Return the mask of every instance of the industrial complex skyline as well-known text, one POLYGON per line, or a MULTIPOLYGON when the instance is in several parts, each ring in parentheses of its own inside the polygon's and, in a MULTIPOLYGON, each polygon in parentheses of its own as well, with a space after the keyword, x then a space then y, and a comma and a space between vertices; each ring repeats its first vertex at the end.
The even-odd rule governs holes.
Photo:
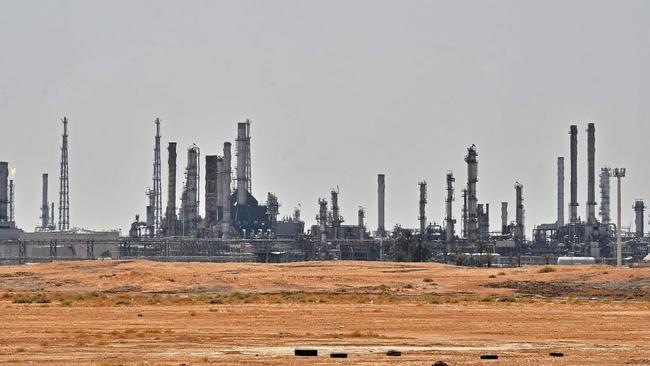
MULTIPOLYGON (((185 148, 196 142, 203 155, 220 154, 223 141, 235 141, 234 123, 252 119, 253 193, 262 200, 268 191, 276 193, 281 204, 280 216, 287 216, 301 203, 306 223, 315 223, 319 197, 327 197, 331 188, 339 187, 341 212, 348 222, 355 222, 358 206, 366 207, 368 228, 376 230, 376 174, 386 173, 386 224, 417 228, 419 180, 428 181, 427 219, 441 224, 445 214, 445 182, 447 170, 452 170, 458 182, 465 182, 467 171, 463 158, 469 145, 476 144, 479 155, 478 200, 492 205, 491 228, 499 227, 498 206, 505 200, 514 208, 514 182, 525 184, 527 237, 534 225, 553 222, 556 217, 556 158, 569 158, 568 125, 578 125, 578 214, 584 221, 587 197, 586 123, 596 123, 596 166, 627 167, 623 191, 623 226, 633 226, 635 198, 650 199, 645 141, 650 134, 650 72, 650 26, 644 22, 650 10, 644 2, 628 2, 615 8, 606 2, 571 2, 558 13, 519 3, 409 4, 392 13, 389 3, 371 7, 363 28, 353 21, 365 9, 360 2, 341 4, 342 13, 334 14, 331 6, 323 15, 294 3, 291 11, 256 2, 255 10, 244 5, 198 4, 177 10, 173 3, 139 4, 118 23, 108 18, 93 22, 101 12, 117 16, 122 6, 65 2, 45 5, 20 25, 11 17, 26 11, 18 4, 1 6, 0 39, 9 47, 0 62, 0 120, 3 126, 0 159, 16 167, 16 223, 28 231, 39 224, 41 173, 50 174, 50 198, 58 197, 58 186, 62 117, 69 117, 70 151, 70 226, 92 229, 121 229, 125 234, 135 213, 144 215, 144 188, 152 185, 154 119, 160 118, 163 151, 169 141, 176 141, 183 169, 185 148), (16 40, 23 27, 36 27, 38 38, 16 40), (540 38, 540 23, 557 24, 540 38), (484 33, 481 24, 503 24, 484 33), (266 31, 269 23, 284 25, 266 31), (238 20, 249 26, 240 31, 238 20), (478 15, 465 12, 471 7, 478 15)), ((457 185, 454 217, 460 220, 460 189, 457 185)), ((167 177, 167 165, 162 163, 162 178, 167 177)))

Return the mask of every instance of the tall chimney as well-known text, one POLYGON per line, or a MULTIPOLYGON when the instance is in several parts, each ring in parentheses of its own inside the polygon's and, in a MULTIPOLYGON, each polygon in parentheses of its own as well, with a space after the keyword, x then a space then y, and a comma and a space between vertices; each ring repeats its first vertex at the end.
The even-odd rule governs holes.
POLYGON ((454 185, 455 179, 453 176, 453 172, 449 171, 446 177, 447 192, 446 205, 446 241, 448 244, 448 253, 451 250, 450 243, 453 242, 454 236, 454 228, 455 220, 453 219, 452 204, 454 200, 454 185))
POLYGON ((556 224, 558 229, 564 226, 564 164, 564 157, 558 157, 557 162, 557 220, 556 224))
POLYGON ((467 238, 469 243, 475 243, 478 238, 478 233, 477 196, 476 185, 478 181, 478 165, 476 147, 477 146, 473 145, 468 148, 468 153, 464 160, 467 164, 468 174, 467 188, 468 216, 468 226, 467 230, 468 234, 467 238))
POLYGON ((502 229, 501 231, 504 236, 508 233, 508 202, 502 202, 501 205, 501 225, 502 229))
POLYGON ((570 201, 569 205, 570 215, 570 223, 577 223, 578 221, 577 209, 578 205, 577 196, 577 157, 578 153, 577 148, 577 137, 578 131, 576 125, 570 125, 570 157, 571 169, 570 192, 570 201))
POLYGON ((177 142, 169 142, 168 147, 168 192, 166 212, 166 220, 165 235, 171 236, 176 235, 175 231, 177 226, 176 224, 177 220, 176 205, 176 187, 177 165, 177 142))
POLYGON ((611 169, 606 167, 601 168, 600 180, 600 184, 599 184, 601 196, 600 200, 601 200, 599 212, 600 217, 603 224, 609 224, 611 220, 610 215, 610 183, 611 169))
POLYGON ((15 222, 15 191, 14 180, 10 178, 9 183, 9 214, 8 221, 11 222, 15 222))
POLYGON ((248 175, 247 168, 249 159, 247 155, 248 151, 248 126, 246 122, 238 123, 236 144, 237 152, 237 201, 238 205, 247 205, 247 197, 248 175))
POLYGON ((523 185, 517 181, 515 185, 516 195, 516 221, 515 236, 515 240, 519 243, 523 242, 524 238, 525 228, 524 220, 524 216, 523 191, 523 185))
MULTIPOLYGON (((216 186, 216 191, 214 192, 216 199, 216 219, 215 223, 220 223, 223 219, 224 195, 223 185, 224 183, 224 159, 221 155, 217 158, 215 178, 216 186)), ((221 232, 221 225, 219 225, 219 228, 214 228, 221 232)))
POLYGON ((217 181, 218 177, 218 161, 219 157, 214 155, 206 155, 205 176, 205 229, 210 237, 214 236, 214 230, 218 220, 218 185, 217 181))
POLYGON ((8 178, 9 174, 7 162, 0 162, 0 222, 8 222, 8 178))
POLYGON ((378 228, 377 232, 380 237, 384 237, 386 233, 385 226, 385 174, 378 174, 378 228))
POLYGON ((633 207, 635 212, 636 237, 640 239, 644 237, 644 216, 645 204, 643 200, 637 199, 633 207))
POLYGON ((43 172, 42 177, 42 194, 41 217, 41 229, 46 230, 48 227, 50 222, 49 215, 49 211, 48 188, 48 174, 43 172))
POLYGON ((230 231, 231 219, 231 178, 232 170, 231 142, 225 142, 223 150, 223 183, 221 188, 223 197, 223 209, 222 230, 224 239, 228 239, 230 231))
POLYGON ((587 131, 588 137, 587 141, 588 145, 588 195, 586 212, 587 216, 587 222, 592 225, 596 223, 595 204, 596 206, 595 197, 595 128, 594 123, 589 123, 587 131))
POLYGON ((419 216, 418 218, 420 226, 420 234, 423 238, 426 233, 426 212, 427 194, 427 184, 424 180, 419 183, 419 216))

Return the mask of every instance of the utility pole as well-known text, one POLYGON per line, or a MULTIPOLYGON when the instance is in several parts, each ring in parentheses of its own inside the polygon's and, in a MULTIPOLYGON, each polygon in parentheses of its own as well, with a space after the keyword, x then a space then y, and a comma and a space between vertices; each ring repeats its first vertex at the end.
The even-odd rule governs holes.
POLYGON ((622 267, 622 250, 621 227, 621 212, 622 208, 621 201, 621 178, 625 177, 626 168, 615 168, 612 176, 617 178, 617 200, 618 198, 617 207, 617 222, 616 245, 616 251, 617 267, 622 267))

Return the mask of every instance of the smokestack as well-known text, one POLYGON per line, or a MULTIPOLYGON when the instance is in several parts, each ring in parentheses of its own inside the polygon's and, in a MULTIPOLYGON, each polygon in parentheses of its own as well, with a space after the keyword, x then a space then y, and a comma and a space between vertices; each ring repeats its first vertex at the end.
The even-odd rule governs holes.
POLYGON ((365 216, 365 211, 363 207, 359 207, 358 214, 358 218, 359 236, 360 234, 359 240, 364 240, 365 226, 364 220, 365 216))
POLYGON ((501 205, 501 220, 502 234, 505 235, 508 233, 508 202, 502 202, 501 205))
POLYGON ((219 157, 212 155, 206 155, 205 178, 205 227, 210 237, 214 235, 214 229, 218 220, 218 185, 217 181, 218 177, 218 173, 219 157))
POLYGON ((221 187, 223 199, 223 207, 222 230, 224 239, 228 239, 230 231, 231 219, 231 173, 232 160, 231 151, 231 142, 225 142, 223 150, 223 183, 221 187))
POLYGON ((596 206, 595 197, 595 128, 594 123, 589 123, 587 131, 588 137, 587 141, 588 147, 588 195, 586 211, 587 217, 587 222, 592 225, 596 223, 595 204, 596 206))
POLYGON ((55 227, 54 221, 55 211, 54 202, 51 203, 50 218, 50 226, 53 230, 55 227))
POLYGON ((523 185, 517 181, 515 185, 516 195, 516 219, 515 240, 520 244, 524 239, 525 228, 524 223, 524 216, 525 210, 524 212, 523 195, 523 185))
POLYGON ((384 237, 386 232, 385 227, 385 174, 378 174, 378 228, 377 232, 380 237, 384 237))
POLYGON ((477 194, 476 185, 478 181, 477 172, 478 174, 478 165, 476 147, 477 146, 473 145, 468 148, 468 153, 464 160, 467 164, 468 173, 467 190, 467 195, 468 225, 467 229, 468 235, 467 239, 469 243, 477 242, 478 236, 477 194))
POLYGON ((42 177, 42 195, 41 218, 41 229, 44 230, 48 228, 50 220, 49 217, 49 211, 48 188, 48 174, 43 172, 42 177))
POLYGON ((10 178, 9 183, 9 216, 8 221, 10 222, 14 222, 15 220, 15 191, 14 180, 10 178))
POLYGON ((453 172, 449 171, 446 177, 447 190, 446 207, 446 241, 448 244, 448 252, 452 251, 449 243, 453 242, 454 236, 454 227, 455 221, 453 218, 452 207, 452 203, 454 200, 454 185, 455 179, 453 176, 453 172))
POLYGON ((557 162, 557 224, 558 229, 564 226, 564 157, 558 157, 557 162))
POLYGON ((558 229, 564 226, 564 157, 560 156, 557 160, 557 224, 558 229))
POLYGON ((9 221, 8 214, 8 202, 9 204, 8 195, 8 178, 9 174, 7 162, 0 162, 0 222, 5 222, 9 221))
POLYGON ((577 148, 577 137, 578 131, 576 125, 570 125, 570 161, 571 166, 570 191, 570 202, 569 206, 570 212, 570 223, 577 223, 578 221, 577 209, 578 205, 577 196, 577 157, 578 153, 577 148))
POLYGON ((633 207, 635 212, 636 235, 637 238, 640 239, 644 237, 644 216, 645 204, 643 200, 637 199, 633 207))
POLYGON ((423 181, 419 183, 419 194, 420 192, 419 201, 419 216, 418 218, 420 226, 420 234, 423 238, 426 233, 426 212, 425 212, 427 200, 427 182, 423 181))
POLYGON ((247 196, 248 176, 249 174, 247 170, 249 157, 247 156, 249 145, 248 132, 249 128, 247 122, 241 122, 243 123, 238 123, 236 144, 237 152, 237 201, 238 205, 247 205, 247 196))
POLYGON ((601 202, 599 212, 600 217, 603 224, 609 224, 611 220, 610 215, 610 183, 611 169, 606 167, 601 168, 600 181, 599 185, 601 194, 601 202))
MULTIPOLYGON (((224 192, 223 188, 224 180, 224 173, 223 175, 224 167, 224 159, 220 155, 217 159, 216 168, 215 179, 216 189, 214 193, 216 200, 216 210, 215 225, 223 220, 224 192)), ((218 229, 218 231, 222 230, 220 225, 218 229)))
POLYGON ((169 142, 168 147, 168 192, 166 212, 166 222, 165 235, 171 236, 176 235, 176 224, 177 220, 176 207, 176 186, 177 164, 177 142, 169 142))

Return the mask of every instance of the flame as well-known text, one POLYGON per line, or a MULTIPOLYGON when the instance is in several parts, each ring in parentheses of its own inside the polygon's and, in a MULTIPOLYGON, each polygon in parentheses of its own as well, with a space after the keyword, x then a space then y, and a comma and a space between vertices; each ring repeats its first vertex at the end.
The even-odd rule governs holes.
POLYGON ((16 173, 16 169, 17 168, 13 167, 12 166, 10 175, 12 180, 15 179, 16 173))

